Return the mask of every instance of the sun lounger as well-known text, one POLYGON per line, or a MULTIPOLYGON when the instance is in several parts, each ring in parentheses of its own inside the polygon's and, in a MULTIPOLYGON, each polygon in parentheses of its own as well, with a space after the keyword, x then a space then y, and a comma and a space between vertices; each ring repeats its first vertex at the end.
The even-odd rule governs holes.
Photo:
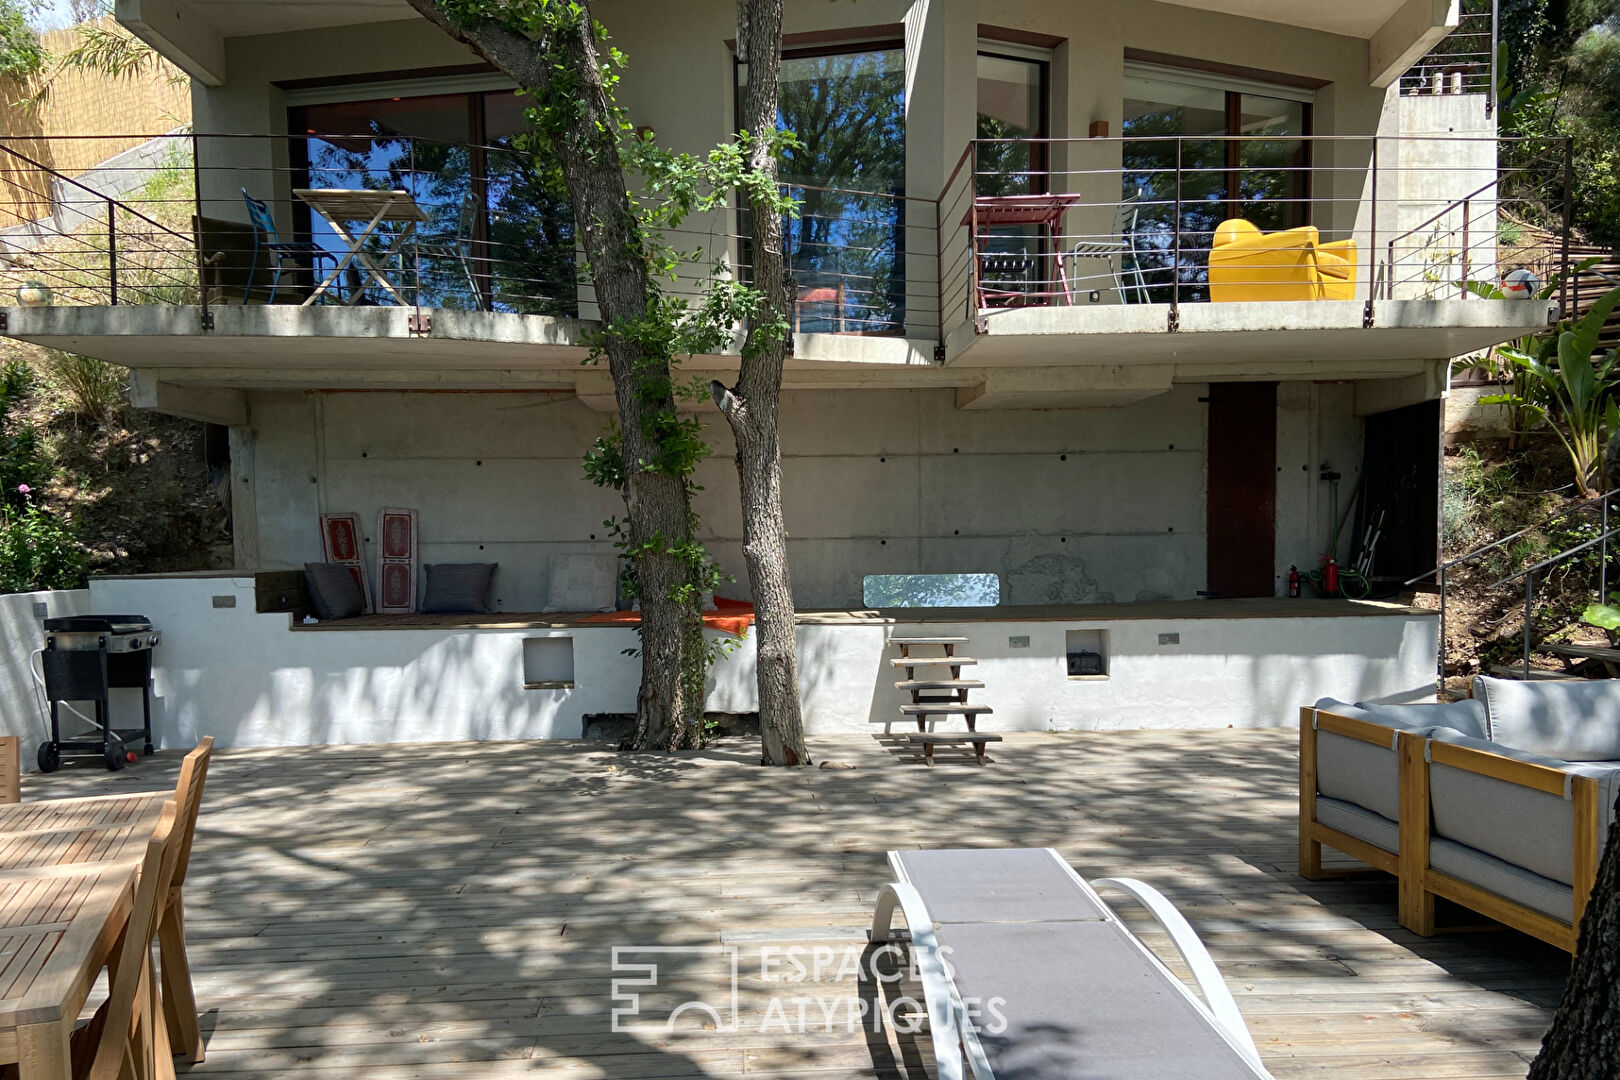
POLYGON ((1102 879, 1088 885, 1052 849, 891 850, 889 858, 896 880, 883 888, 876 903, 872 933, 874 945, 899 939, 890 929, 896 907, 904 914, 926 1003, 931 1039, 940 1080, 960 1080, 965 1060, 976 1080, 1213 1080, 1270 1078, 1233 1000, 1207 951, 1180 913, 1152 887, 1130 879, 1102 879), (1170 936, 1192 972, 1203 998, 1202 1002, 1131 931, 1099 896, 1097 889, 1119 890, 1139 901, 1170 936))

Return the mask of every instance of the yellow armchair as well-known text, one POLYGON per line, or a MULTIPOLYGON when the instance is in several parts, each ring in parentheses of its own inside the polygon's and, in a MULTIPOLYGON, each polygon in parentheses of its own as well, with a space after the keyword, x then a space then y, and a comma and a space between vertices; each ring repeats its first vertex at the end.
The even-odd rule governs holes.
POLYGON ((1357 272, 1357 251, 1354 239, 1321 244, 1317 228, 1309 226, 1265 234, 1247 220, 1229 219, 1217 228, 1209 258, 1210 299, 1215 302, 1303 300, 1354 300, 1357 272))

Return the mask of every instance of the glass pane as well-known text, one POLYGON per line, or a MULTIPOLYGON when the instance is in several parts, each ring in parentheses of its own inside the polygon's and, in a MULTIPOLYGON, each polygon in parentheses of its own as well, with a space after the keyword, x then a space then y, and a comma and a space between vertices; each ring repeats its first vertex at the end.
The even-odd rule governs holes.
POLYGON ((958 607, 990 607, 999 604, 1000 589, 999 576, 993 573, 869 575, 863 579, 863 604, 872 608, 958 607))
POLYGON ((487 146, 485 158, 487 220, 485 244, 480 245, 474 264, 478 275, 489 278, 485 284, 493 310, 572 317, 577 314, 577 271, 575 259, 575 228, 572 208, 559 163, 553 158, 539 160, 520 149, 527 126, 523 115, 529 99, 505 90, 482 94, 487 146))
MULTIPOLYGON (((307 187, 409 191, 428 218, 417 226, 418 246, 424 251, 453 250, 470 241, 475 210, 469 154, 470 126, 467 95, 456 94, 314 105, 299 110, 295 120, 306 134, 307 187)), ((387 262, 389 280, 410 299, 419 285, 421 305, 467 309, 476 305, 467 276, 446 271, 445 262, 430 256, 418 279, 416 251, 406 251, 387 262)), ((344 286, 363 289, 361 303, 394 304, 394 298, 351 265, 344 286)), ((310 239, 339 256, 349 247, 322 217, 310 213, 310 239)), ((385 222, 374 231, 368 249, 379 255, 389 248, 405 225, 385 222)), ((345 222, 353 233, 366 223, 345 222)))
MULTIPOLYGON (((980 54, 977 59, 977 135, 980 140, 977 147, 976 191, 979 196, 1034 194, 1048 190, 1046 146, 1025 141, 1002 141, 1037 139, 1045 136, 1043 63, 980 54)), ((1004 226, 987 229, 980 246, 987 256, 979 268, 988 292, 1000 295, 1052 290, 1056 285, 1038 281, 1043 276, 1041 256, 1045 239, 1037 226, 1004 226)))
MULTIPOLYGON (((1122 199, 1139 195, 1141 206, 1131 241, 1131 265, 1142 273, 1150 302, 1169 303, 1174 269, 1177 141, 1167 138, 1148 141, 1150 137, 1220 135, 1227 132, 1227 92, 1173 79, 1126 73, 1125 85, 1122 199)), ((1190 301, 1207 297, 1207 255, 1216 225, 1226 216, 1227 142, 1220 139, 1183 139, 1180 144, 1181 184, 1181 300, 1190 301)))
POLYGON ((905 319, 904 243, 905 107, 904 56, 901 48, 783 59, 778 125, 795 133, 802 146, 783 155, 780 177, 801 205, 799 218, 784 220, 787 257, 797 287, 796 325, 801 332, 900 333, 905 319))
POLYGON ((1299 102, 1243 93, 1240 97, 1241 134, 1268 136, 1264 139, 1244 140, 1240 145, 1239 201, 1236 213, 1264 230, 1288 229, 1308 223, 1308 152, 1305 140, 1285 137, 1305 134, 1305 105, 1299 102))

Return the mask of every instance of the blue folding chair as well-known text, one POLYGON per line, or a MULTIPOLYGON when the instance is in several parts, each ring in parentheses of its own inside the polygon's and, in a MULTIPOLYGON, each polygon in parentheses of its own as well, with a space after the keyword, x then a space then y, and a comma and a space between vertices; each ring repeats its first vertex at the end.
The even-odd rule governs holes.
POLYGON ((292 260, 295 268, 301 268, 298 263, 299 258, 308 258, 313 269, 322 258, 336 262, 336 255, 312 241, 280 241, 272 216, 266 203, 252 197, 244 186, 242 193, 254 231, 254 245, 249 273, 243 297, 244 305, 248 302, 256 274, 261 248, 274 260, 273 275, 268 302, 273 304, 279 281, 288 260, 292 260))

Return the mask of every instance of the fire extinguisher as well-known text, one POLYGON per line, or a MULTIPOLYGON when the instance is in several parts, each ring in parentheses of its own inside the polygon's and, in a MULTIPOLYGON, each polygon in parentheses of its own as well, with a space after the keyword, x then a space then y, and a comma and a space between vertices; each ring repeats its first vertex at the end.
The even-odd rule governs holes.
POLYGON ((1301 582, 1299 573, 1296 566, 1291 566, 1287 578, 1287 596, 1291 598, 1299 598, 1301 594, 1301 582))
POLYGON ((1330 556, 1323 569, 1323 582, 1324 592, 1330 597, 1337 596, 1339 591, 1339 573, 1336 559, 1330 556))

